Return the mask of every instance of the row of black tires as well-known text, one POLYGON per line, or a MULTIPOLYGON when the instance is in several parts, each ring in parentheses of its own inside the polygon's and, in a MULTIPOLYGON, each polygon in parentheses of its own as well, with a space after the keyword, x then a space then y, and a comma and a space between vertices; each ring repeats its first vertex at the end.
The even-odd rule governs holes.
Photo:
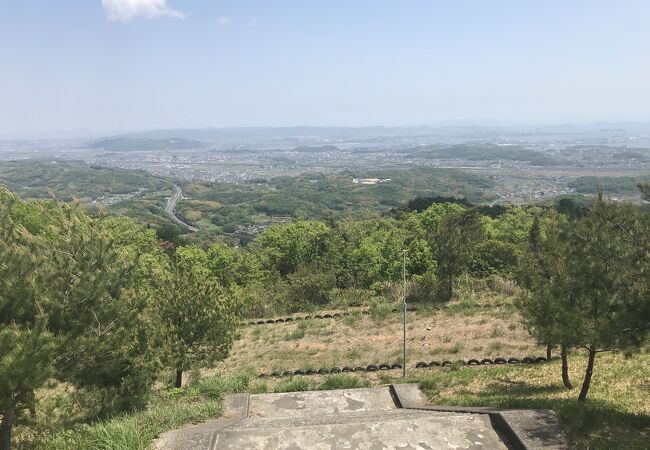
MULTIPOLYGON (((248 321, 246 325, 258 325, 290 322, 315 319, 327 319, 338 318, 353 315, 356 313, 348 312, 340 312, 342 313, 320 314, 272 319, 263 319, 248 321)), ((498 307, 503 305, 501 304, 487 304, 481 306, 488 307, 498 307)), ((359 312, 359 314, 370 315, 370 310, 366 310, 359 312)), ((416 311, 417 307, 409 306, 407 311, 416 311)), ((400 312, 403 310, 395 308, 391 311, 394 313, 400 312)))
MULTIPOLYGON (((246 323, 249 325, 257 325, 289 322, 316 319, 325 319, 338 318, 351 315, 354 313, 346 312, 341 313, 324 314, 322 315, 318 314, 313 316, 310 315, 304 316, 291 317, 275 319, 263 319, 255 321, 250 321, 246 323)), ((369 311, 363 311, 362 314, 369 314, 369 311)))
MULTIPOLYGON (((299 370, 292 371, 288 370, 282 372, 276 371, 269 374, 262 373, 258 376, 261 378, 289 376, 318 375, 357 372, 374 372, 384 370, 402 369, 402 364, 398 363, 390 364, 385 363, 383 364, 372 364, 365 366, 360 366, 354 367, 346 366, 342 368, 337 367, 327 368, 299 370)), ((461 365, 490 365, 513 364, 535 364, 548 361, 545 357, 525 357, 521 359, 512 357, 507 359, 499 357, 494 359, 487 358, 481 359, 460 360, 456 362, 461 365)), ((452 366, 454 362, 447 360, 442 361, 417 362, 415 368, 419 369, 452 366)))

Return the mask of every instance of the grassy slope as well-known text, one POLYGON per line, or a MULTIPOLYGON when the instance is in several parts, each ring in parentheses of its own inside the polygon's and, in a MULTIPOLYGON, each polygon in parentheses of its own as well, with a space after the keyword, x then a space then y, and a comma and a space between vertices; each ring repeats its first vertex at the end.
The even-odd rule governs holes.
MULTIPOLYGON (((148 410, 89 425, 78 426, 67 432, 56 434, 37 448, 60 449, 102 448, 107 449, 147 449, 160 432, 221 415, 221 395, 228 392, 278 392, 359 387, 405 381, 419 383, 432 404, 487 406, 514 408, 547 408, 555 411, 566 425, 574 448, 646 448, 650 431, 650 354, 646 352, 628 359, 619 354, 598 354, 591 389, 586 403, 577 403, 577 397, 587 359, 578 352, 571 354, 570 365, 574 390, 563 389, 558 361, 536 365, 517 365, 411 369, 405 380, 400 377, 400 371, 259 379, 254 374, 258 371, 324 365, 358 365, 386 360, 397 360, 400 341, 400 315, 375 308, 372 316, 246 327, 229 358, 214 369, 209 370, 182 389, 161 388, 148 410)), ((541 349, 527 336, 511 307, 483 308, 468 303, 458 303, 443 311, 423 310, 411 315, 409 368, 418 360, 455 359, 482 356, 541 354, 541 349), (497 352, 495 342, 501 345, 497 352)), ((39 414, 42 427, 49 419, 49 410, 45 408, 39 414)), ((29 448, 28 431, 23 427, 24 448, 29 448)))
MULTIPOLYGON (((587 402, 578 404, 577 399, 586 364, 586 357, 578 351, 570 355, 570 370, 574 388, 569 391, 562 386, 559 360, 539 365, 516 365, 426 369, 422 370, 410 369, 407 381, 420 383, 431 404, 517 408, 538 408, 555 410, 566 426, 574 448, 647 448, 650 429, 650 354, 646 351, 627 359, 623 355, 604 353, 597 356, 593 379, 587 402)), ((225 372, 255 368, 259 371, 299 369, 399 361, 401 354, 401 314, 379 314, 375 312, 370 316, 350 317, 337 320, 313 320, 296 323, 250 326, 243 330, 242 336, 229 357, 217 370, 225 372)), ((450 308, 440 311, 422 311, 411 314, 409 330, 409 368, 418 360, 466 359, 472 357, 543 355, 544 351, 527 334, 520 324, 518 316, 510 306, 485 308, 460 303, 452 304, 450 308)), ((259 380, 251 386, 255 392, 320 389, 330 377, 315 376, 259 380)), ((361 385, 401 382, 400 371, 345 375, 361 385)))
POLYGON ((429 373, 415 376, 432 403, 454 405, 488 406, 514 408, 542 408, 555 410, 569 431, 574 446, 578 448, 646 448, 650 434, 650 394, 648 388, 650 380, 650 355, 646 354, 627 359, 620 355, 602 354, 598 357, 587 402, 583 404, 576 402, 586 364, 585 355, 572 355, 571 360, 571 376, 574 386, 572 390, 565 389, 561 382, 559 361, 537 366, 483 367, 477 370, 465 368, 455 371, 428 371, 429 373))
MULTIPOLYGON (((371 316, 362 315, 346 317, 342 319, 315 319, 298 322, 250 326, 242 329, 240 339, 233 348, 229 357, 215 368, 220 372, 231 373, 246 369, 253 369, 258 372, 265 372, 350 365, 351 366, 400 362, 402 358, 402 314, 374 310, 371 316)), ((470 306, 466 308, 456 305, 451 308, 440 310, 432 310, 409 313, 407 331, 408 362, 412 365, 419 361, 466 359, 503 356, 508 357, 540 356, 545 354, 544 349, 538 347, 519 322, 518 316, 509 305, 486 309, 470 306)))
POLYGON ((570 373, 574 386, 572 390, 565 389, 561 381, 559 360, 536 365, 487 366, 410 370, 406 379, 402 379, 400 371, 392 371, 330 376, 299 377, 272 379, 254 382, 251 386, 255 392, 278 392, 363 386, 405 382, 419 383, 431 404, 463 406, 487 406, 501 408, 550 409, 556 412, 567 430, 571 448, 582 449, 646 449, 650 434, 650 354, 646 353, 627 358, 619 354, 598 354, 591 387, 586 403, 579 403, 577 399, 586 363, 586 356, 574 353, 570 355, 570 373))

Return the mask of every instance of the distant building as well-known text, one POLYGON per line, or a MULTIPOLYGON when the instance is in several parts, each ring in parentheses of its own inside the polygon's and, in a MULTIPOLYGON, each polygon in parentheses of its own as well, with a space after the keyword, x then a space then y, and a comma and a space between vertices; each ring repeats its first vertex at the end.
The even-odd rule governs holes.
POLYGON ((391 180, 389 179, 369 178, 365 179, 357 178, 353 178, 353 184, 374 185, 376 184, 386 182, 391 180))

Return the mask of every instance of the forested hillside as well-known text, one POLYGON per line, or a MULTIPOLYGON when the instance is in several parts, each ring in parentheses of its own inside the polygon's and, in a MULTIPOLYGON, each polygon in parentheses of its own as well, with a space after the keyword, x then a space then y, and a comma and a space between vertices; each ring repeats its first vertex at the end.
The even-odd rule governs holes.
POLYGON ((523 318, 523 325, 538 344, 564 350, 586 348, 590 362, 579 397, 586 400, 592 373, 599 373, 597 353, 614 350, 632 353, 644 347, 650 318, 650 215, 636 206, 606 202, 597 197, 589 208, 567 205, 560 209, 536 206, 472 207, 465 201, 442 198, 418 201, 389 215, 323 221, 301 220, 271 226, 248 246, 235 248, 219 242, 203 245, 179 245, 159 239, 155 231, 124 217, 86 214, 78 205, 51 200, 23 201, 6 189, 0 193, 0 410, 0 440, 6 449, 15 426, 22 446, 34 445, 74 424, 110 417, 120 412, 147 407, 155 384, 174 372, 173 386, 182 387, 187 372, 211 367, 228 356, 232 345, 244 333, 238 329, 246 319, 322 309, 389 308, 400 296, 404 265, 407 277, 407 303, 425 308, 454 301, 460 281, 475 280, 486 286, 507 285, 523 318), (47 426, 37 420, 39 409, 68 416, 66 420, 54 420, 47 426))

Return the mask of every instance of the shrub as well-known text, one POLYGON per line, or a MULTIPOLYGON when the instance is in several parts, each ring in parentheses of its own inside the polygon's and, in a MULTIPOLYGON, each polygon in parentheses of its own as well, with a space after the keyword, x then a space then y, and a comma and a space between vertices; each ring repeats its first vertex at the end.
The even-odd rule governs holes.
POLYGON ((306 332, 307 324, 306 322, 303 322, 299 323, 295 330, 292 331, 286 334, 286 340, 296 340, 301 339, 305 336, 306 332))
POLYGON ((421 275, 417 275, 413 276, 413 280, 407 284, 407 301, 414 303, 430 303, 435 301, 436 299, 437 277, 434 271, 429 271, 421 275))
POLYGON ((373 301, 370 308, 370 315, 373 320, 377 322, 381 322, 385 321, 388 316, 389 316, 393 309, 391 305, 384 302, 377 301, 373 301))
POLYGON ((356 307, 365 305, 369 303, 372 297, 372 291, 365 289, 354 288, 346 289, 341 289, 337 288, 330 291, 331 305, 339 308, 356 307))
POLYGON ((306 378, 292 378, 287 381, 283 382, 279 384, 274 388, 273 392, 277 393, 288 392, 296 392, 312 390, 314 386, 312 381, 306 378))
POLYGON ((349 327, 353 328, 356 327, 360 319, 360 314, 356 313, 352 314, 343 318, 343 323, 349 327))
POLYGON ((285 287, 285 295, 286 302, 292 311, 302 310, 309 305, 324 305, 330 302, 330 293, 336 286, 336 280, 333 272, 323 271, 313 266, 302 266, 294 273, 290 274, 287 278, 288 283, 285 287))
POLYGON ((320 389, 326 390, 341 389, 347 389, 367 387, 371 384, 369 380, 363 379, 358 378, 343 374, 335 374, 327 377, 320 386, 320 389))

